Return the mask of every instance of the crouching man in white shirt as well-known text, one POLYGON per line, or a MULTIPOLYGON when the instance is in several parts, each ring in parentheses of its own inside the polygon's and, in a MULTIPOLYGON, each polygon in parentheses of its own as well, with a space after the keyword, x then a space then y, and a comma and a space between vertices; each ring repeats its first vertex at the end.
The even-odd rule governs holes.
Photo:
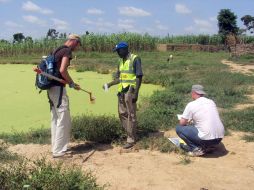
POLYGON ((188 152, 190 156, 200 156, 204 155, 207 149, 212 146, 219 144, 224 136, 224 127, 220 119, 218 111, 216 105, 213 100, 211 100, 203 96, 206 94, 202 85, 193 85, 191 94, 194 101, 188 103, 185 109, 179 122, 179 124, 176 128, 176 132, 178 135, 187 145, 181 144, 181 148, 188 152), (191 120, 192 124, 189 123, 191 120))

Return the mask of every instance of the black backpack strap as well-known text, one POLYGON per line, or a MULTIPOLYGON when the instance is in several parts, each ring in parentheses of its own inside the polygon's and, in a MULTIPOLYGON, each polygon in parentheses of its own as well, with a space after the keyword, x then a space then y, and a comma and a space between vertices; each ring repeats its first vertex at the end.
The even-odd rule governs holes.
POLYGON ((62 102, 63 88, 63 86, 60 87, 60 92, 58 102, 57 108, 59 108, 62 102))
POLYGON ((53 105, 54 107, 53 101, 50 99, 48 91, 47 92, 47 96, 49 101, 48 101, 50 105, 50 110, 51 112, 53 105))

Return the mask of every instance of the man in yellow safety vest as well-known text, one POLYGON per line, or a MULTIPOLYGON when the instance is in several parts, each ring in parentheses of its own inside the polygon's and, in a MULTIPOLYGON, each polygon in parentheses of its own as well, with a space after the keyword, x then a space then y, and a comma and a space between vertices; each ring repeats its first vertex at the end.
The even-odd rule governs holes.
POLYGON ((142 79, 143 74, 141 64, 141 58, 134 54, 130 53, 127 42, 119 42, 113 50, 115 52, 117 52, 120 58, 115 80, 109 83, 104 84, 103 88, 109 88, 114 85, 118 84, 118 110, 119 116, 121 123, 127 134, 127 143, 122 147, 125 149, 131 148, 135 143, 137 139, 136 134, 137 127, 136 108, 136 103, 138 99, 139 90, 141 85, 142 79))

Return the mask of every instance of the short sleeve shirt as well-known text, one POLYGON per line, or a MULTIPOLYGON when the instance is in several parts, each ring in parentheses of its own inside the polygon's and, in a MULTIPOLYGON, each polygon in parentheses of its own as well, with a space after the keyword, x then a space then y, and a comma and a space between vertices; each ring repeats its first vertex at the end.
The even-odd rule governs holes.
POLYGON ((61 62, 63 57, 65 57, 69 58, 70 61, 72 58, 72 51, 70 47, 64 46, 62 46, 58 48, 53 52, 55 53, 55 57, 58 67, 59 68, 60 68, 61 62))
POLYGON ((182 118, 189 120, 193 120, 195 126, 198 130, 198 136, 203 140, 210 140, 224 137, 224 127, 220 119, 219 114, 217 110, 216 104, 211 100, 207 98, 203 97, 201 97, 197 99, 187 104, 187 105, 182 115, 182 118))

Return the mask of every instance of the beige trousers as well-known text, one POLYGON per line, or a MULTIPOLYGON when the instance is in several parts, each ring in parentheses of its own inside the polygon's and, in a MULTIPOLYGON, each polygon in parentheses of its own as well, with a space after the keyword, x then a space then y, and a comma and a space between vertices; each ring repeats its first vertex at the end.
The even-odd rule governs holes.
POLYGON ((69 106, 69 99, 67 95, 65 87, 64 89, 63 87, 62 102, 58 109, 57 106, 59 101, 60 89, 62 87, 56 86, 49 89, 48 92, 49 99, 50 99, 52 103, 51 108, 51 135, 52 153, 54 154, 61 153, 67 150, 67 147, 70 139, 71 121, 69 106))
POLYGON ((125 130, 127 134, 127 142, 130 143, 134 143, 136 140, 137 121, 136 114, 136 103, 132 103, 133 96, 133 92, 132 92, 129 90, 126 94, 122 93, 122 94, 118 96, 118 110, 119 116, 122 126, 125 130))

